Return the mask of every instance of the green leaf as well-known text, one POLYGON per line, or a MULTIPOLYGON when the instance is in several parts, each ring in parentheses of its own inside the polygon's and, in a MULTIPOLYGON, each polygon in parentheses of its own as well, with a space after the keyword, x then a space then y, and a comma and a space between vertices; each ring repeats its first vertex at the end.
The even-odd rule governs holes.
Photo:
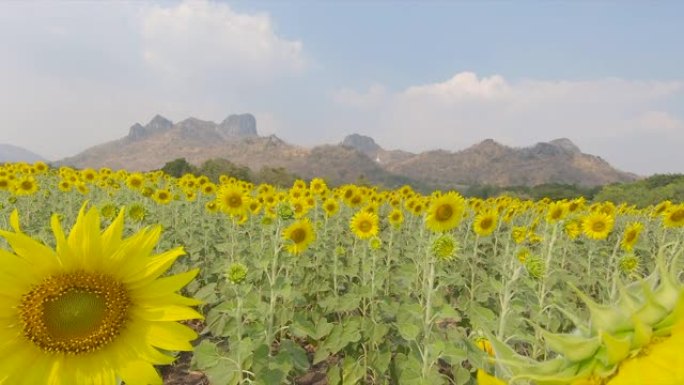
POLYGON ((218 365, 214 367, 203 370, 207 376, 212 384, 216 384, 235 385, 239 384, 240 380, 240 375, 236 367, 231 364, 225 365, 218 365))
POLYGON ((421 327, 413 323, 406 321, 402 322, 396 322, 395 325, 401 337, 408 341, 416 341, 421 332, 421 327))
POLYGON ((307 354, 305 350, 300 346, 294 342, 290 340, 282 340, 280 348, 288 352, 292 360, 292 362, 296 370, 303 371, 309 369, 309 362, 307 354))
POLYGON ((210 283, 199 289, 194 295, 194 299, 195 298, 209 304, 217 303, 218 299, 216 292, 216 283, 210 283))
POLYGON ((369 356, 370 365, 376 373, 381 375, 385 373, 389 367, 390 361, 391 363, 392 353, 388 346, 378 351, 370 351, 369 356))
POLYGON ((334 365, 329 368, 327 372, 327 376, 328 384, 331 385, 340 385, 342 378, 341 370, 338 365, 334 365))
POLYGON ((320 340, 326 337, 331 331, 334 325, 334 324, 326 322, 325 318, 321 317, 315 324, 315 334, 311 336, 313 339, 320 340))
POLYGON ((261 385, 265 385, 282 384, 286 377, 286 373, 282 370, 278 368, 270 368, 256 374, 256 379, 255 383, 261 385))
POLYGON ((294 314, 293 321, 289 329, 291 333, 295 336, 300 338, 309 337, 315 339, 320 339, 315 336, 317 335, 314 324, 309 320, 307 316, 300 312, 294 314))
POLYGON ((344 359, 342 373, 342 385, 354 385, 358 383, 365 375, 364 368, 358 361, 354 360, 349 357, 344 359))
POLYGON ((209 368, 217 365, 222 358, 218 351, 217 346, 213 343, 207 340, 203 340, 199 345, 195 347, 193 355, 193 361, 196 366, 201 369, 209 368))

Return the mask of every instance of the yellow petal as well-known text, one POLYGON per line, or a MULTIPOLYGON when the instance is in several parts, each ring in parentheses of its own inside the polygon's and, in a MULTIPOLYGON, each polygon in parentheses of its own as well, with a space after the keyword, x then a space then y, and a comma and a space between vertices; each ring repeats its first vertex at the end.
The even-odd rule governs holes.
POLYGON ((153 366, 146 362, 142 361, 130 361, 123 365, 122 365, 119 371, 119 374, 124 382, 128 385, 162 385, 162 379, 153 366))
POLYGON ((122 208, 118 215, 106 230, 102 233, 102 239, 103 255, 107 256, 111 255, 120 247, 122 240, 122 236, 124 224, 124 215, 125 209, 122 208))
POLYGON ((134 293, 135 296, 139 298, 139 296, 144 297, 149 296, 156 297, 169 294, 167 293, 175 293, 185 286, 196 277, 199 272, 199 269, 193 269, 186 272, 157 279, 145 286, 139 289, 139 293, 134 293))
POLYGON ((10 216, 10 226, 16 231, 14 232, 20 233, 21 231, 19 221, 18 209, 14 209, 10 216))
POLYGON ((134 288, 144 285, 157 278, 171 267, 177 258, 185 253, 182 247, 177 247, 161 254, 143 259, 143 263, 133 267, 135 269, 127 271, 125 282, 134 288))
POLYGON ((481 369, 477 369, 477 384, 480 385, 505 385, 507 384, 503 381, 495 377, 490 375, 481 369))
POLYGON ((186 306, 166 305, 162 306, 153 306, 137 307, 131 310, 131 315, 149 321, 180 321, 194 319, 203 319, 204 317, 199 313, 193 309, 186 306))
POLYGON ((193 330, 188 327, 175 322, 153 322, 150 323, 147 331, 148 343, 159 348, 172 351, 191 351, 193 348, 190 342, 198 336, 193 330))

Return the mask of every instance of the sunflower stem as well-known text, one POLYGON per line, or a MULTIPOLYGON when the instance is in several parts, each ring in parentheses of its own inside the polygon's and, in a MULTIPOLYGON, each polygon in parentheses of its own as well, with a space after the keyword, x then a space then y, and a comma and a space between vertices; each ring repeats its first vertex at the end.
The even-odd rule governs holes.
POLYGON ((425 253, 424 262, 424 275, 427 275, 427 280, 423 289, 425 298, 424 307, 423 330, 422 343, 423 347, 422 354, 422 367, 421 374, 423 380, 427 379, 428 373, 432 363, 430 362, 429 339, 432 328, 432 298, 434 290, 435 270, 435 262, 429 253, 425 253))

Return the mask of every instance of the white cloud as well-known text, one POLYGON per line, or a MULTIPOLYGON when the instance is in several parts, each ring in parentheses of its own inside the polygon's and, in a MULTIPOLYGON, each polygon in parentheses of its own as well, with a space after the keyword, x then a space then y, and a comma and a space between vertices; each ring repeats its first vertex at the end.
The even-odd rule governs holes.
POLYGON ((344 105, 360 108, 367 108, 378 107, 380 103, 382 103, 387 96, 387 92, 383 86, 378 84, 372 84, 366 92, 358 92, 354 90, 346 88, 333 92, 332 97, 335 102, 344 105))
POLYGON ((160 70, 169 78, 202 81, 226 81, 230 83, 259 82, 279 75, 297 73, 303 70, 306 64, 301 41, 285 39, 277 35, 270 17, 266 14, 243 14, 235 12, 227 4, 204 1, 187 1, 171 7, 152 6, 142 13, 142 31, 144 58, 147 64, 155 70, 160 70))
POLYGON ((658 133, 672 133, 684 130, 684 120, 680 119, 665 111, 646 111, 636 120, 637 128, 639 131, 658 133))
MULTIPOLYGON (((510 81, 499 75, 480 77, 470 72, 461 72, 443 82, 411 86, 395 92, 374 93, 370 91, 359 93, 349 90, 337 93, 334 99, 340 108, 339 127, 368 127, 369 116, 374 123, 369 133, 385 148, 400 148, 415 151, 437 148, 459 150, 487 138, 493 138, 505 144, 516 146, 524 146, 560 137, 572 138, 585 152, 593 152, 619 164, 628 164, 629 152, 638 148, 641 136, 649 134, 669 135, 665 140, 684 142, 683 120, 674 112, 668 110, 667 103, 682 95, 684 83, 675 81, 634 81, 612 78, 583 81, 554 81, 529 79, 510 81), (374 100, 372 113, 366 107, 369 99, 374 100)), ((684 156, 678 155, 684 161, 684 156)))
POLYGON ((496 75, 479 79, 475 73, 469 72, 461 72, 444 82, 408 87, 402 94, 402 96, 412 98, 434 97, 446 102, 455 102, 469 99, 492 100, 510 95, 511 88, 501 76, 496 75))

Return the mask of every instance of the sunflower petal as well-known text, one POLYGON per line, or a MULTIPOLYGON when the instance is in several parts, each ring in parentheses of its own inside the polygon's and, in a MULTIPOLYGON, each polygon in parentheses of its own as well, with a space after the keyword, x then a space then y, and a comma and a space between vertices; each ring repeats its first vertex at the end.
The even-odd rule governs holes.
POLYGON ((128 385, 162 385, 162 379, 153 366, 146 362, 142 361, 130 361, 120 367, 119 374, 124 382, 128 385))
POLYGON ((147 333, 148 343, 159 348, 172 351, 191 351, 193 348, 189 342, 197 338, 197 334, 189 327, 173 322, 150 322, 147 333))

